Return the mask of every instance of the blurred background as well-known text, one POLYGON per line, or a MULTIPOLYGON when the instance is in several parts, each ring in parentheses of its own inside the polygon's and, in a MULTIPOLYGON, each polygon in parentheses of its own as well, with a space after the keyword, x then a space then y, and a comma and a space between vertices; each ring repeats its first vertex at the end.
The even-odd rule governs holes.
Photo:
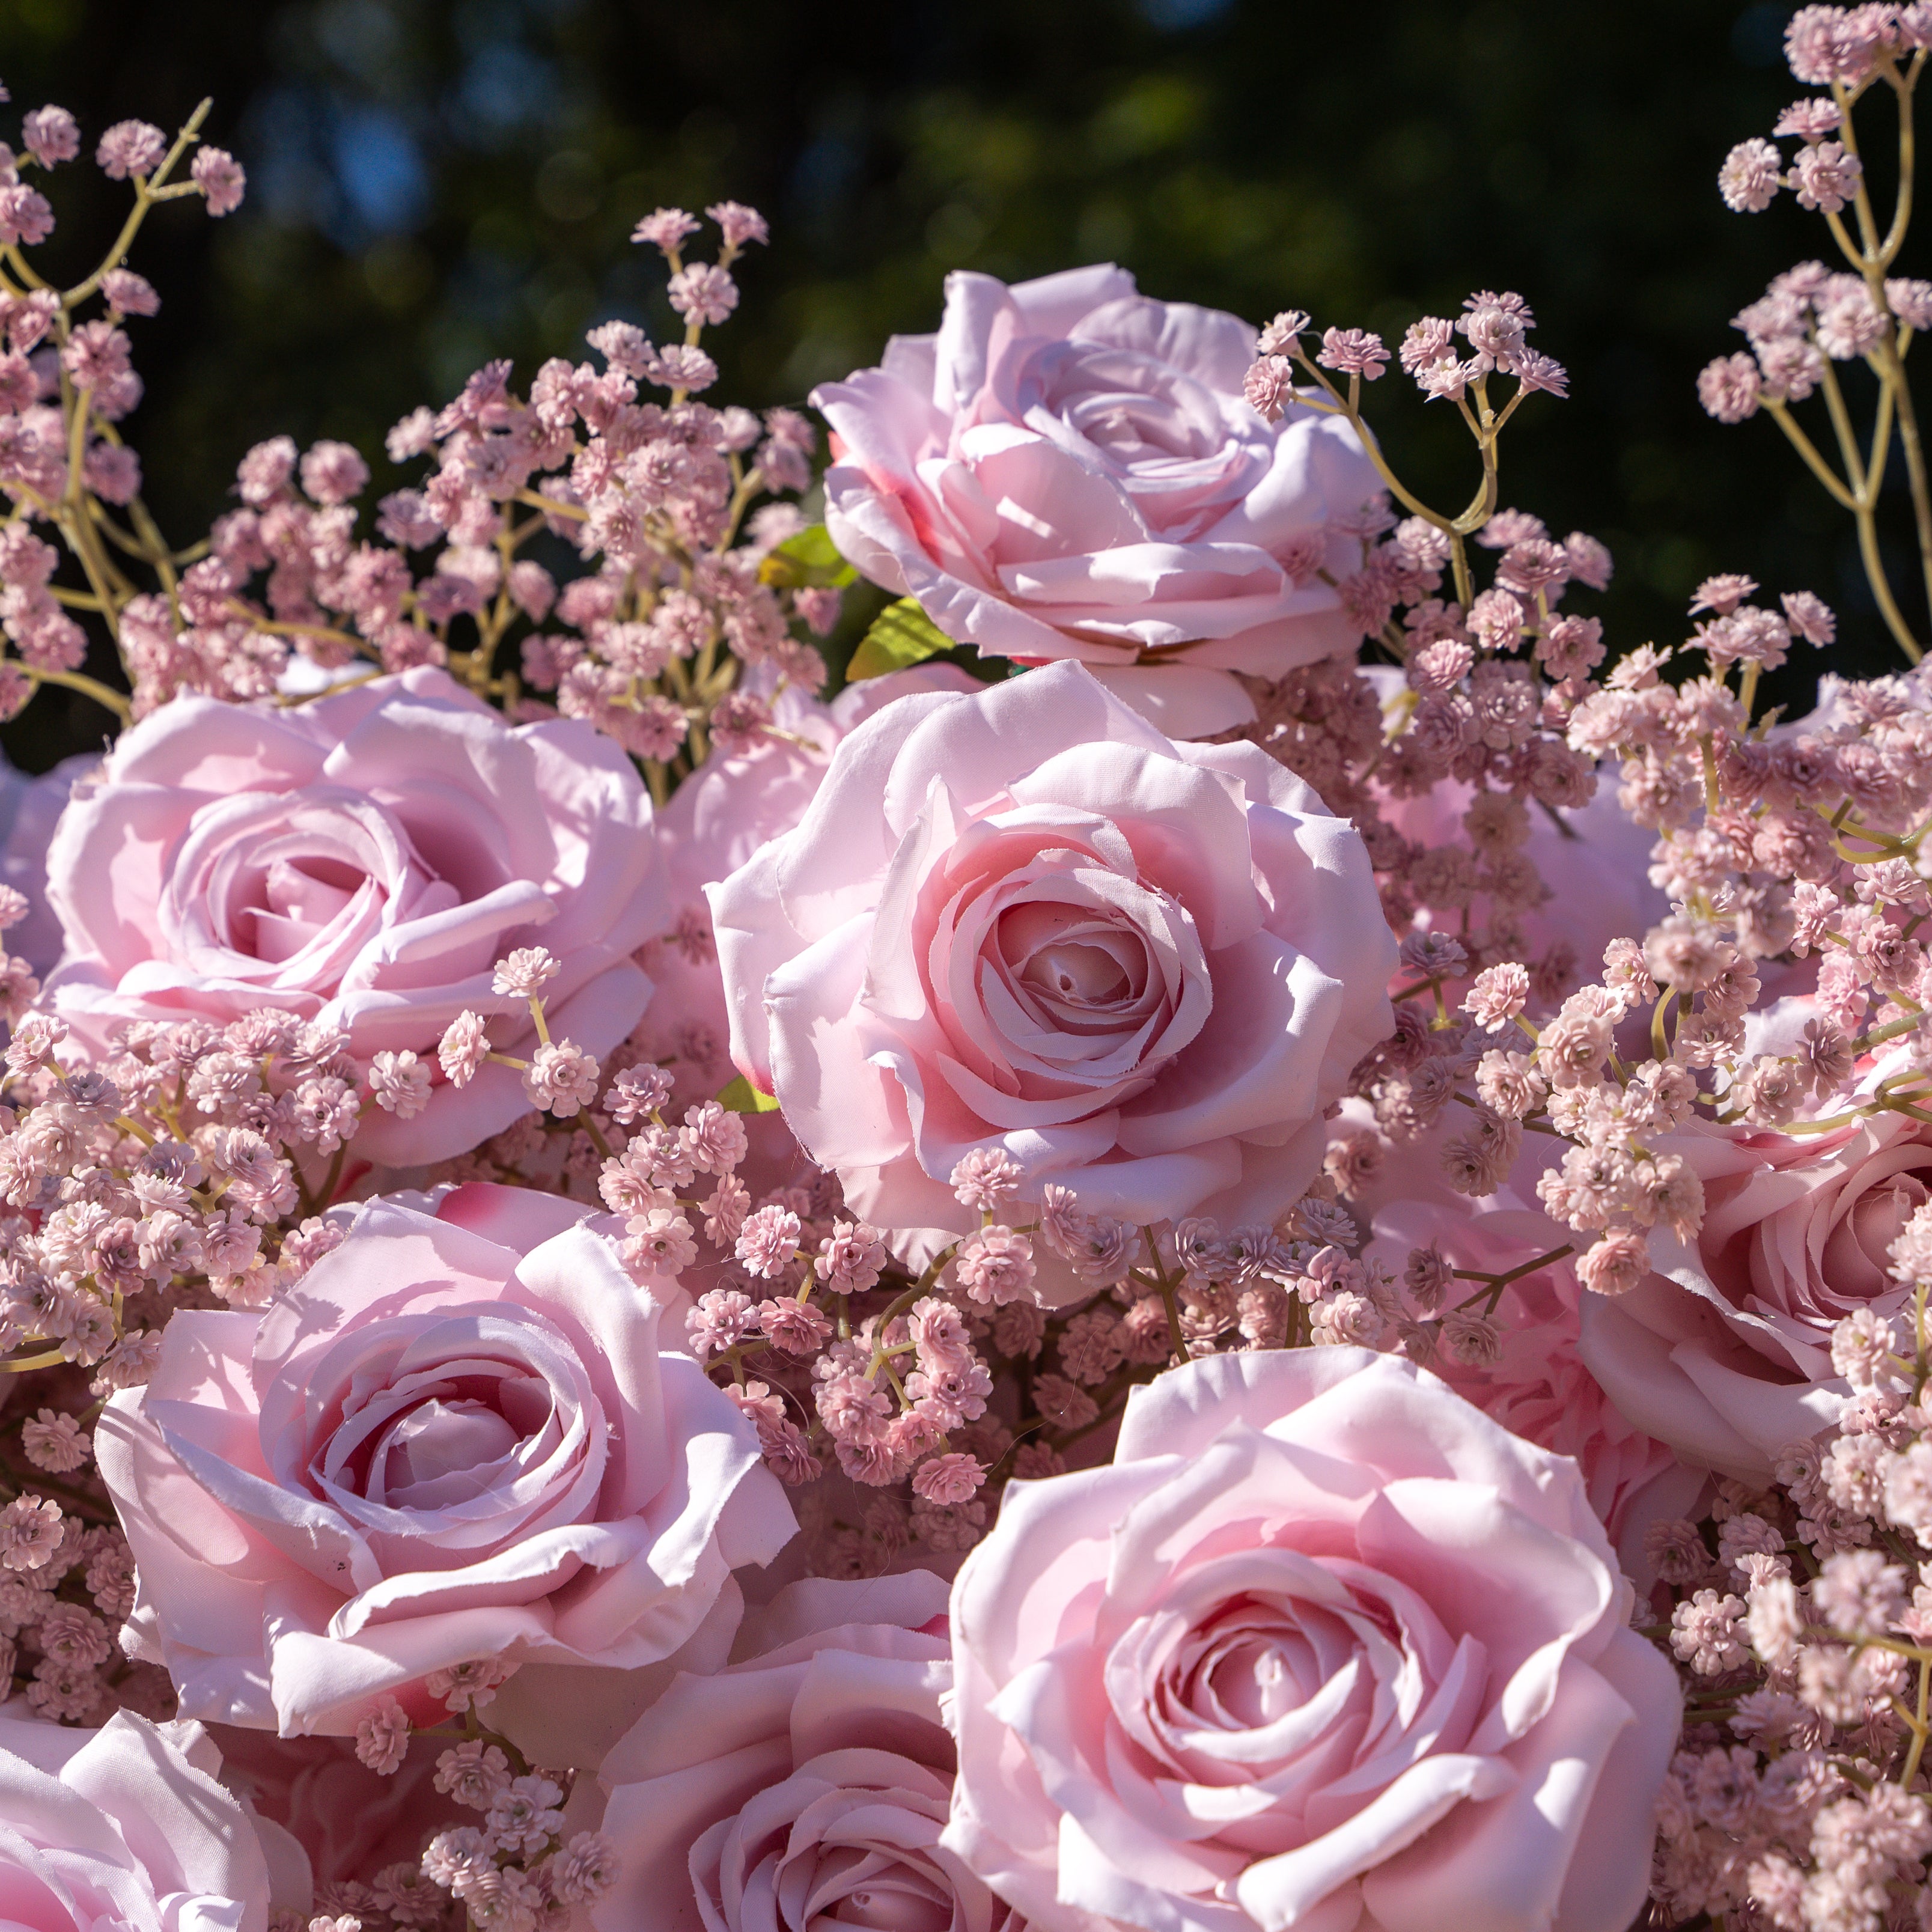
MULTIPOLYGON (((130 424, 162 527, 184 542, 223 507, 239 454, 272 433, 355 441, 391 488, 381 434, 416 404, 446 400, 481 361, 513 356, 520 383, 548 355, 581 356, 584 329, 615 316, 670 334, 661 259, 627 238, 654 205, 748 200, 771 218, 773 243, 743 265, 740 314, 706 339, 724 372, 712 400, 800 404, 814 382, 875 361, 886 334, 934 326, 947 270, 971 266, 1011 280, 1096 259, 1130 266, 1148 293, 1230 308, 1258 322, 1289 304, 1396 340, 1418 313, 1453 314, 1472 288, 1520 290, 1536 309, 1535 344, 1569 367, 1572 399, 1528 404, 1504 440, 1504 500, 1609 543, 1618 572, 1604 610, 1613 648, 1681 639, 1690 588, 1714 569, 1746 570, 1773 590, 1814 586, 1841 610, 1841 670, 1896 668, 1858 567, 1850 529, 1764 418, 1726 429, 1702 414, 1693 386, 1705 362, 1743 346, 1727 321, 1777 271, 1826 247, 1823 225, 1785 197, 1762 217, 1730 214, 1714 186, 1721 157, 1798 93, 1780 57, 1784 6, 1679 0, 1553 8, 1541 0, 1390 0, 1371 10, 1249 0, 851 0, 835 9, 776 0, 8 0, 0 12, 0 72, 19 111, 52 100, 81 118, 87 152, 108 122, 136 116, 172 129, 205 93, 215 98, 206 134, 248 167, 245 208, 215 224, 191 203, 158 210, 132 260, 163 295, 160 318, 134 326, 148 396, 130 424)), ((1372 393, 1374 418, 1399 470, 1442 506, 1460 508, 1473 483, 1473 453, 1456 416, 1424 403, 1399 371, 1372 393)), ((80 164, 56 176, 56 265, 83 273, 114 232, 124 190, 80 164)), ((1914 622, 1926 622, 1906 519, 1893 505, 1894 581, 1914 622)), ((13 756, 37 767, 53 756, 52 692, 28 717, 13 756)), ((1821 661, 1803 646, 1790 694, 1799 701, 1821 661)), ((1900 269, 1932 273, 1922 236, 1900 269)))

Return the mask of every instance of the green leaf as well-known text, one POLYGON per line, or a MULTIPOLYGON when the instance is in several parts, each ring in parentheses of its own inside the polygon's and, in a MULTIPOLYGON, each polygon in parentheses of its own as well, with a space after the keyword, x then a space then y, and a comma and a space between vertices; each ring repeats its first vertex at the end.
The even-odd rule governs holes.
POLYGON ((825 525, 812 525, 775 548, 762 561, 759 572, 760 580, 772 588, 793 590, 808 587, 842 589, 856 580, 858 572, 837 550, 825 525))
POLYGON ((718 1102, 727 1110, 741 1114, 758 1114, 778 1111, 780 1105, 776 1098, 756 1090, 742 1075, 728 1084, 717 1096, 718 1102))
POLYGON ((855 682, 914 665, 939 652, 954 648, 956 641, 938 628, 913 597, 906 597, 892 604, 880 615, 855 650, 845 671, 848 682, 855 682))

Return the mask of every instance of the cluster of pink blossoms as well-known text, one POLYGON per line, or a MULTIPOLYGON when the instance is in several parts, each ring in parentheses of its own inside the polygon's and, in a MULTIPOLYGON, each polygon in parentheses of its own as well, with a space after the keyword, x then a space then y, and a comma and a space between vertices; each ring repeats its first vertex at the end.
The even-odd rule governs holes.
POLYGON ((1893 1279, 1916 1297, 1915 1312, 1900 1317, 1860 1309, 1832 1330, 1831 1353, 1852 1396, 1834 1430, 1787 1444, 1776 1460, 1774 1484, 1722 1480, 1706 1522, 1667 1518, 1652 1526, 1647 1543, 1670 1600, 1666 1640, 1694 1688, 1684 1738, 1660 1797, 1655 1897, 1673 1916, 1746 1911, 1784 1932, 1924 1923, 1932 1820, 1923 1796, 1924 1690, 1932 1666, 1932 1439, 1928 1439, 1926 1291, 1932 1274, 1932 1215, 1921 1208, 1891 1248, 1893 1279))
MULTIPOLYGON (((154 290, 116 259, 70 290, 0 278, 0 484, 18 509, 0 542, 0 622, 16 653, 0 665, 0 712, 11 716, 48 680, 82 691, 125 720, 186 691, 241 703, 422 665, 449 666, 468 686, 523 722, 559 712, 593 722, 643 763, 661 802, 675 774, 701 762, 711 742, 742 749, 770 725, 770 699, 788 682, 816 692, 826 673, 813 643, 835 625, 850 570, 823 544, 784 552, 806 526, 794 508, 758 498, 808 488, 817 431, 794 410, 717 410, 696 399, 718 376, 700 338, 737 306, 732 263, 768 231, 756 211, 726 201, 707 211, 722 236, 715 262, 686 262, 682 252, 700 223, 680 209, 661 208, 639 223, 634 239, 662 251, 685 340, 660 346, 622 321, 590 332, 602 365, 553 359, 536 373, 526 398, 512 393, 507 362, 480 369, 445 408, 416 410, 387 438, 391 464, 434 459, 419 484, 388 491, 358 532, 370 465, 347 444, 272 438, 248 452, 236 472, 240 506, 219 518, 202 545, 170 548, 142 502, 140 460, 116 430, 142 394, 124 321, 158 312, 154 290), (133 689, 129 700, 85 673, 90 613, 104 625, 133 689), (590 567, 560 587, 551 567, 524 552, 539 538, 590 567), (85 590, 54 586, 64 553, 80 563, 85 590), (129 559, 147 567, 152 587, 128 576, 129 559), (106 314, 83 321, 80 313, 98 296, 106 314)), ((111 177, 135 182, 135 228, 158 202, 200 194, 216 216, 239 205, 242 171, 221 151, 197 146, 188 180, 169 178, 197 137, 200 112, 173 144, 146 124, 122 123, 103 136, 98 160, 111 177)), ((17 249, 41 242, 53 228, 49 204, 8 164, 0 195, 0 239, 17 249)), ((50 168, 77 152, 78 130, 62 109, 29 115, 19 165, 50 168)))

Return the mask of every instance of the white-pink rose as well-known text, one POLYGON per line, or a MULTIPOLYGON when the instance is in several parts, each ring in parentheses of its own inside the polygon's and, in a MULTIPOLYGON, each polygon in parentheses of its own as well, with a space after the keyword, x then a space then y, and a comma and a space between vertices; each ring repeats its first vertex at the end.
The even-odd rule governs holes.
POLYGON ((1694 1464, 1754 1483, 1766 1481, 1780 1448, 1833 1425, 1850 1390, 1832 1364, 1831 1334, 1837 1323, 1862 1307, 1890 1318, 1910 1309, 1910 1292, 1890 1276, 1888 1250, 1916 1208, 1932 1196, 1932 1129, 1891 1112, 1832 1134, 1803 1137, 1700 1123, 1669 1137, 1658 1150, 1683 1156, 1702 1179, 1706 1214, 1695 1240, 1680 1244, 1660 1228, 1649 1235, 1654 1271, 1628 1294, 1586 1299, 1581 1347, 1586 1364, 1629 1419, 1694 1464))
MULTIPOLYGON (((230 705, 189 696, 165 706, 123 734, 91 786, 64 813, 49 855, 49 896, 66 932, 66 953, 49 988, 54 1007, 78 1026, 104 1035, 116 1021, 207 1016, 223 1022, 268 1006, 344 1029, 354 1055, 410 1049, 432 1064, 442 1032, 465 1007, 492 1017, 495 1044, 508 1052, 534 1040, 526 1006, 491 992, 494 962, 518 946, 544 945, 562 964, 546 992, 552 1031, 598 1054, 622 1040, 644 1010, 650 986, 629 956, 664 922, 649 798, 622 750, 584 724, 558 719, 514 728, 441 671, 422 668, 296 707, 230 705)), ((366 1106, 356 1151, 388 1166, 412 1166, 464 1152, 529 1109, 516 1070, 488 1065, 460 1092, 436 1079, 426 1107, 410 1118, 366 1106)))
POLYGON ((941 1708, 952 1676, 944 1624, 946 1585, 931 1573, 916 1571, 860 1583, 816 1580, 791 1585, 746 1625, 738 1660, 715 1676, 681 1676, 605 1759, 599 1780, 610 1794, 602 1826, 621 1862, 617 1887, 591 1910, 598 1931, 828 1932, 832 1927, 876 1928, 879 1932, 1023 1932, 1017 1917, 940 1842, 952 1796, 955 1752, 941 1708))
POLYGON ((1004 1148, 1036 1189, 1050 1181, 1075 1189, 1083 1208, 1140 1225, 1201 1214, 1231 1224, 1274 1219, 1296 1199, 1323 1157, 1323 1110, 1391 1021, 1383 988, 1395 956, 1359 835, 1256 746, 1175 744, 1102 689, 1081 666, 1061 663, 968 695, 906 697, 846 738, 802 820, 710 893, 731 1015, 733 1058, 758 1088, 776 1094, 799 1140, 820 1164, 838 1168, 852 1206, 881 1228, 962 1231, 974 1223, 946 1182, 969 1148, 1004 1148))
POLYGON ((826 476, 827 525, 842 552, 873 580, 914 597, 944 632, 989 654, 1130 665, 1144 653, 1267 676, 1356 646, 1361 633, 1343 614, 1332 582, 1360 568, 1360 542, 1346 529, 1382 484, 1346 423, 1295 406, 1271 426, 1244 398, 1243 380, 1255 356, 1256 332, 1232 314, 1142 298, 1126 271, 1100 265, 1008 286, 987 274, 958 271, 947 277, 944 317, 936 335, 893 338, 880 366, 818 388, 812 398, 832 426, 837 460, 826 476))
POLYGON ((967 1558, 952 1598, 960 1775, 944 1840, 1040 1931, 1346 1932, 1624 1932, 1646 1895, 1655 1798, 1677 1735, 1679 1705, 1673 1670, 1624 1622, 1630 1603, 1574 1464, 1514 1438, 1413 1364, 1340 1348, 1215 1356, 1166 1373, 1130 1400, 1112 1466, 1009 1487, 997 1529, 967 1558))
POLYGON ((636 1287, 576 1204, 524 1190, 479 1185, 456 1190, 432 1216, 392 1200, 368 1203, 342 1243, 266 1312, 182 1311, 169 1324, 153 1379, 113 1399, 96 1428, 97 1458, 138 1562, 140 1598, 129 1628, 142 1653, 169 1666, 188 1715, 298 1732, 345 1734, 392 1695, 420 1722, 441 1709, 423 1678, 474 1658, 635 1670, 671 1655, 698 1631, 739 1564, 768 1562, 794 1532, 791 1512, 740 1412, 659 1329, 663 1303, 636 1287))
MULTIPOLYGON (((1580 1353, 1580 1310, 1586 1297, 1576 1276, 1573 1252, 1582 1240, 1542 1214, 1520 1208, 1507 1189, 1489 1202, 1397 1202, 1376 1215, 1366 1254, 1402 1279, 1412 1251, 1433 1246, 1452 1269, 1501 1275, 1568 1245, 1573 1253, 1508 1286, 1494 1308, 1499 1350, 1493 1362, 1463 1362, 1445 1338, 1429 1365, 1450 1386, 1514 1434, 1578 1463, 1592 1509, 1604 1523, 1626 1574, 1643 1574, 1643 1532, 1654 1520, 1685 1514, 1704 1484, 1702 1473, 1684 1468, 1666 1445, 1633 1426, 1586 1370, 1580 1353)), ((1453 1280, 1436 1306, 1439 1315, 1484 1290, 1480 1280, 1453 1280)))
POLYGON ((96 1732, 0 1717, 0 1924, 22 1932, 266 1932, 272 1908, 304 1912, 310 1902, 309 1872, 301 1850, 287 1834, 256 1818, 218 1781, 220 1755, 200 1724, 182 1721, 157 1725, 122 1712, 96 1732))

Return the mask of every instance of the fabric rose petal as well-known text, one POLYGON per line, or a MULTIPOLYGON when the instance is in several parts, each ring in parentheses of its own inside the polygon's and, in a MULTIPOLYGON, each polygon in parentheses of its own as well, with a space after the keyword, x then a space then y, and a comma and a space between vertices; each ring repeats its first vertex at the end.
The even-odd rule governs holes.
POLYGON ((305 1912, 310 1903, 310 1875, 302 1850, 287 1834, 256 1818, 218 1781, 220 1755, 200 1724, 178 1721, 157 1726, 123 1711, 97 1732, 0 1717, 0 1924, 27 1932, 267 1932, 271 1908, 305 1912))
MULTIPOLYGON (((917 692, 973 692, 978 682, 950 664, 920 665, 850 686, 828 706, 788 685, 774 700, 773 724, 790 736, 768 738, 740 756, 714 752, 676 790, 656 820, 666 885, 669 929, 646 946, 641 958, 655 989, 638 1035, 646 1051, 675 1077, 678 1108, 711 1100, 732 1076, 727 1052, 730 1021, 705 890, 748 861, 764 843, 796 825, 826 775, 832 749, 860 723, 895 699, 917 692)), ((746 1116, 755 1145, 784 1133, 781 1115, 746 1116)))
POLYGON ((1516 1439, 1412 1364, 1348 1348, 1210 1357, 1165 1374, 1130 1400, 1113 1466, 1010 1487, 996 1530, 967 1558, 952 1598, 960 1780, 944 1840, 1041 1932, 1096 1932, 1123 1925, 1192 1932, 1271 1931, 1624 1932, 1642 1904, 1648 1873, 1653 1804, 1678 1732, 1678 1696, 1669 1664, 1624 1624, 1630 1603, 1574 1464, 1516 1439))
POLYGON ((420 1722, 441 1709, 422 1686, 425 1674, 478 1658, 637 1669, 672 1654, 697 1630, 740 1563, 769 1562, 796 1528, 780 1486, 761 1463, 752 1427, 688 1356, 661 1348, 661 1300, 636 1287, 575 1204, 526 1190, 478 1184, 454 1190, 433 1216, 393 1200, 368 1203, 342 1243, 265 1313, 182 1310, 168 1325, 152 1381, 114 1397, 97 1427, 97 1459, 137 1559, 140 1596, 129 1627, 138 1649, 170 1668, 188 1714, 233 1724, 343 1735, 392 1694, 420 1722))
POLYGON ((1698 1174, 1704 1190, 1705 1217, 1694 1241, 1681 1244, 1660 1228, 1649 1238, 1655 1271, 1624 1296, 1586 1298, 1582 1341, 1584 1361, 1625 1415, 1694 1465, 1756 1484, 1768 1480, 1779 1450, 1834 1425, 1850 1392, 1832 1362, 1832 1330, 1862 1307, 1887 1318, 1910 1310, 1911 1292, 1891 1276, 1888 1250, 1916 1208, 1932 1196, 1932 1130, 1893 1112, 1832 1133, 1805 1138, 1698 1122, 1660 1142, 1658 1151, 1681 1156, 1698 1174))
POLYGON ((1141 1225, 1198 1214, 1234 1223, 1272 1220, 1296 1199, 1323 1158, 1323 1110, 1392 1021, 1383 988, 1396 956, 1360 839, 1301 782, 1254 746, 1174 744, 1102 689, 1082 666, 1062 663, 967 696, 908 696, 874 716, 842 743, 802 820, 710 892, 740 1070, 779 1100, 795 1134, 820 1164, 837 1168, 854 1209, 881 1228, 962 1232, 972 1224, 946 1179, 970 1148, 1004 1148, 1036 1191, 1048 1181, 1072 1187, 1083 1208, 1141 1225))
MULTIPOLYGON (((48 856, 48 893, 66 933, 66 952, 49 988, 53 1006, 78 1027, 104 1036, 116 1021, 207 1016, 224 1022, 267 1006, 344 1029, 355 1056, 408 1049, 430 1060, 444 1030, 465 1007, 494 1017, 495 1045, 508 1052, 533 1037, 526 1006, 491 993, 494 962, 516 947, 541 943, 563 966, 548 992, 552 1031, 598 1054, 621 1041, 644 1010, 650 984, 628 956, 664 923, 663 894, 646 794, 623 752, 584 723, 557 718, 514 728, 442 672, 425 667, 292 708, 228 704, 192 696, 164 706, 121 736, 94 782, 63 814, 48 856)), ((418 1165, 464 1152, 529 1109, 516 1070, 487 1065, 460 1094, 437 1080, 424 1110, 410 1118, 366 1108, 357 1153, 392 1166, 418 1165)))
POLYGON ((985 274, 958 271, 947 277, 944 316, 936 335, 893 338, 881 364, 813 392, 838 441, 826 480, 827 526, 840 550, 874 581, 915 597, 942 631, 989 654, 1125 667, 1143 658, 1268 675, 1354 647, 1361 633, 1343 616, 1332 581, 1361 568, 1361 546, 1348 528, 1382 484, 1352 430, 1339 418, 1292 406, 1280 424, 1267 424, 1242 394, 1257 340, 1252 328, 1229 314, 1142 298, 1126 271, 1097 265, 1009 286, 985 274))
POLYGON ((601 1826, 620 1862, 618 1886, 590 1911, 597 1932, 627 1932, 645 1925, 683 1932, 814 1932, 832 1927, 876 1927, 881 1932, 1022 1932, 1019 1919, 941 1842, 952 1794, 955 1751, 942 1712, 952 1676, 944 1625, 947 1586, 931 1572, 916 1571, 863 1582, 810 1580, 783 1591, 742 1634, 740 1658, 716 1676, 681 1676, 606 1758, 599 1780, 610 1795, 601 1826))

